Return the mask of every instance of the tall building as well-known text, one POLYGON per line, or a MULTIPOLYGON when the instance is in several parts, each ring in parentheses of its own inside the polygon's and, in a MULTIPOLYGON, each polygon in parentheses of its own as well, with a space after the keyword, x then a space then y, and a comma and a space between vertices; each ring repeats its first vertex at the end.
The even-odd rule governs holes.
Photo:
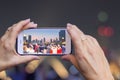
POLYGON ((50 39, 50 43, 54 42, 52 41, 54 40, 50 39))
POLYGON ((28 43, 31 43, 31 35, 28 35, 28 43))
POLYGON ((45 36, 43 39, 44 43, 46 42, 45 36))
POLYGON ((60 41, 64 42, 66 40, 65 35, 65 30, 60 30, 59 35, 59 41, 60 41))
POLYGON ((23 37, 23 41, 27 41, 27 38, 25 34, 23 37))

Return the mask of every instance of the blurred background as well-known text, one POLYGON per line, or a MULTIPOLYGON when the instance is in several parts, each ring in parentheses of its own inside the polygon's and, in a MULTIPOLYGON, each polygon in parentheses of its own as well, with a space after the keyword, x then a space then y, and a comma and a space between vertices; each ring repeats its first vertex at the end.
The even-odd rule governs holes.
MULTIPOLYGON (((119 44, 120 38, 120 8, 120 1, 118 0, 1 0, 0 3, 0 36, 2 36, 8 27, 17 22, 21 20, 29 18, 36 23, 38 23, 38 27, 66 27, 66 23, 71 23, 76 25, 85 33, 91 35, 97 39, 103 49, 108 60, 109 61, 111 70, 116 80, 120 80, 120 42, 119 44)), ((19 65, 9 69, 5 71, 0 72, 0 80, 85 80, 82 76, 75 68, 72 64, 68 62, 63 60, 62 61, 60 57, 52 56, 48 57, 44 56, 42 56, 40 60, 36 60, 28 63, 19 65)))

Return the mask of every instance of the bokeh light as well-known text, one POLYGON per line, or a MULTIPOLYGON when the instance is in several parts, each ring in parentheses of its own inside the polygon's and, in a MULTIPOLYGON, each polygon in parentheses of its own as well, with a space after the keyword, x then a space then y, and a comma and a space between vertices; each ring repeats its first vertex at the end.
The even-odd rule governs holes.
POLYGON ((33 73, 36 69, 41 63, 44 59, 46 57, 42 56, 42 58, 40 55, 40 60, 34 60, 28 63, 28 64, 25 68, 26 72, 29 73, 33 73))
POLYGON ((98 34, 101 36, 110 37, 114 35, 114 29, 112 27, 108 26, 101 26, 99 27, 98 28, 98 34))
POLYGON ((106 12, 102 11, 98 14, 98 20, 102 22, 106 22, 108 19, 108 14, 106 12))
POLYGON ((48 60, 50 61, 49 65, 50 64, 52 68, 53 68, 60 77, 60 78, 64 79, 68 78, 69 74, 69 73, 62 63, 58 60, 55 58, 48 60))
POLYGON ((1 71, 0 74, 0 80, 13 80, 11 78, 7 76, 6 71, 1 71))

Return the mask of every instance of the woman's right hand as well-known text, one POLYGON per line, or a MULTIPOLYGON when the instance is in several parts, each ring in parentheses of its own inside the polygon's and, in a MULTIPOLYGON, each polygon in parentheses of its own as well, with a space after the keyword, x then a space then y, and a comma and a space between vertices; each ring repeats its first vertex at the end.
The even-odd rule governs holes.
POLYGON ((87 80, 114 80, 110 70, 108 62, 104 54, 104 53, 96 39, 89 35, 84 34, 82 31, 77 28, 77 26, 71 24, 67 24, 67 28, 68 32, 70 35, 74 46, 75 54, 76 55, 66 55, 62 57, 62 58, 67 60, 71 62, 71 63, 75 65, 75 66, 83 75, 87 80))

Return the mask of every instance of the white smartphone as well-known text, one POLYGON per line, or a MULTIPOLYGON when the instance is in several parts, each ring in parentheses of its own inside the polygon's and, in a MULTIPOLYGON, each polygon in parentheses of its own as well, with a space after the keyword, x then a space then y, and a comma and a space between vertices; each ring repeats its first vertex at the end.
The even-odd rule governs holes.
POLYGON ((28 29, 23 31, 18 35, 17 42, 17 49, 16 47, 17 52, 21 55, 61 55, 70 54, 71 52, 71 39, 66 29, 64 28, 38 28, 36 29, 28 29))

